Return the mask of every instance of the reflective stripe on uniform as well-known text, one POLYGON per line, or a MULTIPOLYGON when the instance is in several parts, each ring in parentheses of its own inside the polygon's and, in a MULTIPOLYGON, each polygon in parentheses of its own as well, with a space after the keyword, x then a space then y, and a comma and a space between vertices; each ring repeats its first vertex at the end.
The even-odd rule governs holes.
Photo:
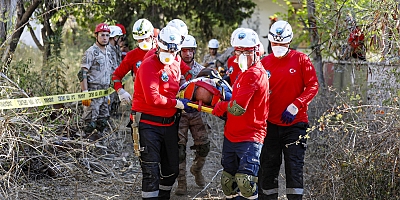
POLYGON ((233 195, 229 195, 225 197, 231 199, 233 198, 239 196, 239 194, 235 194, 233 195))
POLYGON ((267 189, 269 190, 262 189, 263 193, 263 194, 268 195, 277 194, 278 192, 278 188, 275 188, 271 189, 267 189))
POLYGON ((172 190, 172 186, 159 185, 159 189, 162 190, 163 190, 167 191, 172 190))
POLYGON ((248 197, 244 197, 239 191, 239 195, 247 199, 258 199, 258 194, 248 197))
POLYGON ((286 188, 286 194, 295 194, 302 195, 304 191, 304 189, 302 188, 286 188))
POLYGON ((158 197, 159 191, 158 189, 157 191, 147 192, 142 191, 142 198, 149 198, 158 197))

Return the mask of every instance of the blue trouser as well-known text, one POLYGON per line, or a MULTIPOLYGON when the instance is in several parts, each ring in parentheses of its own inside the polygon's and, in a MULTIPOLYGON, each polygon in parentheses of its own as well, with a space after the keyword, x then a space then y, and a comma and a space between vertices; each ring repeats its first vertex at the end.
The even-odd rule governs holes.
POLYGON ((140 122, 139 124, 140 146, 145 148, 140 155, 143 178, 142 181, 142 199, 169 199, 171 190, 179 171, 178 141, 178 122, 170 126, 156 126, 147 124, 140 122))
POLYGON ((279 126, 268 122, 267 126, 268 128, 267 133, 262 150, 260 159, 261 163, 261 166, 258 177, 260 191, 259 195, 259 199, 277 199, 279 186, 278 183, 278 179, 280 168, 282 161, 282 153, 283 153, 285 165, 286 183, 286 192, 288 200, 297 199, 302 199, 303 193, 303 175, 304 157, 307 145, 304 136, 306 135, 306 131, 308 124, 303 122, 288 126, 279 126))
MULTIPOLYGON (((229 141, 228 139, 224 138, 221 163, 225 171, 233 176, 237 173, 248 174, 246 175, 257 176, 260 165, 259 159, 261 152, 262 144, 255 142, 244 142, 234 143, 229 141)), ((252 196, 257 196, 258 194, 257 190, 252 196)), ((235 199, 243 199, 245 198, 240 196, 235 199)), ((234 188, 238 185, 234 184, 234 188)), ((256 184, 255 182, 250 184, 256 184)))

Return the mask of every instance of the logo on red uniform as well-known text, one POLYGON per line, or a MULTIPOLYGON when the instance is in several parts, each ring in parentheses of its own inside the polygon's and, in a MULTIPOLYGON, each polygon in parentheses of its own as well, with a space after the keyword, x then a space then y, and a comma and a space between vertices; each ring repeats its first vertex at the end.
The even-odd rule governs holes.
POLYGON ((167 73, 164 71, 163 71, 161 76, 161 80, 165 82, 168 82, 169 78, 167 73))
POLYGON ((136 68, 139 68, 142 62, 143 61, 138 61, 136 64, 136 68))

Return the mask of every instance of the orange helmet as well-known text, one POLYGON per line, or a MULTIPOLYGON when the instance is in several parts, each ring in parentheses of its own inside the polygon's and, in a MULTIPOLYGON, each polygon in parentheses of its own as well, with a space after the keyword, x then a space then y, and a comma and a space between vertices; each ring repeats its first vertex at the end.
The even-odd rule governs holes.
POLYGON ((105 23, 101 23, 97 25, 95 29, 95 33, 102 32, 109 32, 110 34, 110 29, 108 25, 105 23))

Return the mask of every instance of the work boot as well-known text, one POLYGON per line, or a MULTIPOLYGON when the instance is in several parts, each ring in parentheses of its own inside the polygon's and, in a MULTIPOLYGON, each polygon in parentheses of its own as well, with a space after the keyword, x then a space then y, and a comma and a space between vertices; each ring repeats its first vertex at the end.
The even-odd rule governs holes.
POLYGON ((175 191, 175 194, 178 195, 185 195, 187 193, 187 189, 186 172, 186 159, 184 159, 183 162, 179 163, 179 173, 177 178, 178 182, 178 186, 175 191))
POLYGON ((187 183, 186 178, 185 178, 178 180, 178 186, 175 191, 175 194, 178 195, 185 195, 187 192, 187 183))
POLYGON ((91 132, 93 133, 86 133, 85 139, 86 137, 89 141, 90 142, 95 142, 97 141, 102 137, 100 136, 95 132, 91 132))
POLYGON ((196 156, 190 169, 190 172, 194 175, 195 179, 195 182, 198 186, 203 187, 205 186, 205 180, 203 175, 202 174, 202 170, 205 163, 205 157, 201 157, 196 155, 196 156))

